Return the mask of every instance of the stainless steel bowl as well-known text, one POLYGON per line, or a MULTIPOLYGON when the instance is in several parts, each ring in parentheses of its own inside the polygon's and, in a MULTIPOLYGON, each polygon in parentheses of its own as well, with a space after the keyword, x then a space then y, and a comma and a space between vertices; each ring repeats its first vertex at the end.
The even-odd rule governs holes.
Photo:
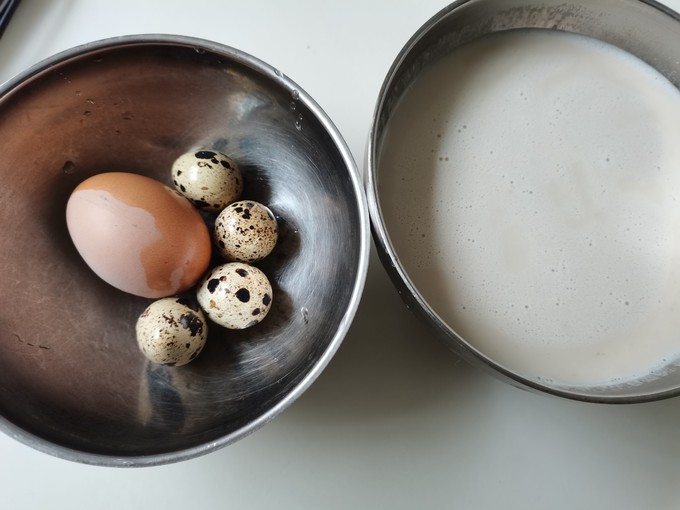
POLYGON ((680 60, 677 55, 680 44, 679 15, 652 1, 624 0, 568 0, 462 0, 453 3, 430 19, 404 46, 389 71, 381 89, 375 110, 367 148, 367 191, 374 236, 383 263, 406 303, 430 324, 456 353, 516 386, 538 390, 568 398, 594 402, 626 403, 653 400, 678 395, 680 391, 680 367, 673 366, 657 377, 625 384, 590 387, 569 387, 536 380, 514 372, 474 347, 456 332, 456 324, 447 324, 438 316, 413 283, 394 246, 382 210, 378 182, 391 179, 389 171, 380 171, 383 143, 395 107, 407 88, 418 79, 423 69, 455 48, 490 33, 521 28, 540 28, 578 33, 605 41, 619 47, 652 65, 676 86, 680 86, 680 60))
POLYGON ((236 49, 193 38, 151 35, 122 37, 90 44, 56 55, 0 88, 0 217, 2 270, 0 274, 0 429, 19 440, 52 455, 86 463, 121 466, 153 465, 186 459, 223 447, 262 426, 291 404, 318 376, 341 343, 356 311, 366 277, 370 237, 364 192, 353 159, 340 134, 318 105, 299 87, 279 71, 236 49), (113 170, 139 173, 170 183, 170 165, 178 155, 201 145, 229 153, 243 166, 246 184, 243 196, 267 203, 278 216, 282 236, 275 251, 259 265, 272 279, 276 300, 267 320, 248 330, 233 333, 213 326, 208 344, 197 360, 185 367, 171 368, 147 363, 137 350, 134 331, 135 319, 150 301, 124 294, 99 280, 85 265, 73 247, 65 225, 65 204, 75 186, 90 175, 113 170))

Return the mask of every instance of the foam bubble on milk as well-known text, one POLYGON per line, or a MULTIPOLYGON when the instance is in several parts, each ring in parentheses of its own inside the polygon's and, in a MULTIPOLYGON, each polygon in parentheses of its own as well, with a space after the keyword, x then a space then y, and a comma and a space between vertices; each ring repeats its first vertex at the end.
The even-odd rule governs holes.
POLYGON ((680 148, 680 93, 657 70, 617 48, 579 35, 543 30, 524 30, 495 34, 462 47, 430 66, 406 93, 392 115, 381 153, 379 187, 382 211, 391 240, 408 275, 435 312, 474 347, 506 367, 532 379, 546 379, 570 386, 610 384, 634 379, 678 358, 680 351, 680 148))

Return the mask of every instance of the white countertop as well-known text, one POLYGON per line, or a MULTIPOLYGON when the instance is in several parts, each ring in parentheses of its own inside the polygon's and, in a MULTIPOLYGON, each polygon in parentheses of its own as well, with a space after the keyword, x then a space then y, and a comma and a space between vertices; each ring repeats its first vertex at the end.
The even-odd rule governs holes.
MULTIPOLYGON (((167 510, 191 508, 392 509, 435 508, 489 509, 680 509, 680 399, 630 406, 608 406, 578 403, 521 391, 459 361, 406 310, 379 263, 372 257, 364 298, 352 327, 336 356, 314 385, 282 415, 250 436, 220 451, 178 464, 140 469, 99 468, 48 457, 0 433, 0 509, 139 509, 152 507, 167 510)), ((368 128, 378 90, 393 58, 414 31, 446 4, 446 0, 336 0, 322 3, 308 0, 230 2, 213 0, 118 0, 23 0, 0 43, 0 83, 55 52, 97 39, 132 33, 175 33, 206 38, 244 50, 282 70, 305 89, 333 119, 362 168, 368 128)), ((667 0, 666 4, 680 11, 680 0, 667 0)))

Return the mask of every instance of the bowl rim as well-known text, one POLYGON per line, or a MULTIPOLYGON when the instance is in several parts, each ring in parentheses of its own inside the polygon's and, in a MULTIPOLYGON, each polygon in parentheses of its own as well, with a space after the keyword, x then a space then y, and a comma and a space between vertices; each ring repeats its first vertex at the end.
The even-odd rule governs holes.
MULTIPOLYGON (((401 263, 387 230, 380 205, 378 187, 377 150, 379 146, 379 120, 387 102, 388 95, 396 80, 402 67, 419 42, 444 19, 463 6, 481 0, 455 0, 430 17, 406 42, 396 55, 381 85, 371 118, 364 158, 365 165, 364 184, 366 191, 372 234, 381 261, 407 308, 411 310, 433 329, 440 340, 456 354, 465 360, 507 383, 521 389, 577 401, 601 404, 631 404, 652 402, 680 396, 680 386, 676 388, 642 395, 619 395, 615 396, 582 392, 577 388, 563 388, 542 383, 522 376, 497 363, 465 340, 432 309, 411 279, 401 263)), ((680 22, 680 14, 655 0, 628 0, 632 3, 645 4, 680 22)))
POLYGON ((336 126, 319 104, 299 85, 277 68, 250 54, 231 46, 201 38, 175 34, 150 33, 116 36, 88 42, 56 53, 40 61, 0 84, 0 100, 33 78, 64 62, 101 51, 128 46, 147 45, 193 47, 198 53, 211 52, 241 65, 271 81, 304 105, 320 124, 340 155, 352 187, 354 202, 351 206, 356 207, 359 219, 356 229, 359 250, 357 264, 357 271, 347 308, 326 348, 311 368, 285 397, 252 421, 234 431, 219 438, 190 447, 156 454, 121 456, 90 452, 61 445, 33 433, 15 424, 4 416, 0 416, 0 431, 34 449, 61 459, 92 465, 111 467, 143 467, 161 465, 188 460, 220 449, 241 439, 254 432, 278 416, 308 389, 329 363, 347 334, 358 308, 367 278, 371 242, 368 206, 361 176, 354 158, 345 140, 336 126))

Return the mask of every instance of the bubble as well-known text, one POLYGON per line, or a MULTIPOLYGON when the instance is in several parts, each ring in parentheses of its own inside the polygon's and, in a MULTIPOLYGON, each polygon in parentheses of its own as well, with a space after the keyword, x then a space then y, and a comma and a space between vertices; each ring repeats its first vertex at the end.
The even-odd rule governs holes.
POLYGON ((300 92, 296 89, 293 89, 291 93, 291 95, 294 100, 298 100, 300 96, 299 93, 300 92))

